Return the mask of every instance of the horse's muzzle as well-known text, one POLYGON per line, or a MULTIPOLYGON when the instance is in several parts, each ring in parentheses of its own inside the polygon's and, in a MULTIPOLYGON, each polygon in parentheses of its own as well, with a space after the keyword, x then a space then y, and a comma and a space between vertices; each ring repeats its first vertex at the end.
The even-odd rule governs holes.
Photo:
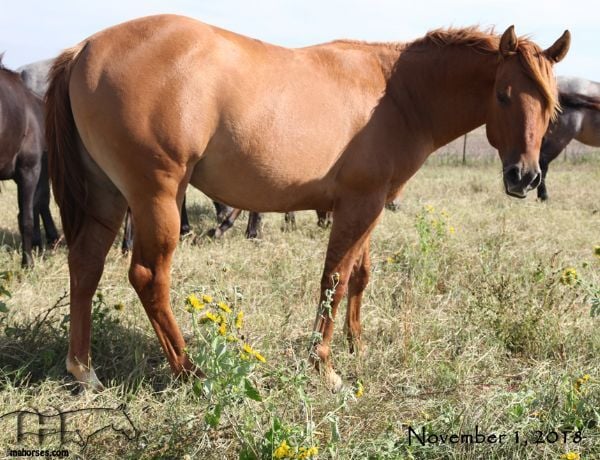
POLYGON ((527 169, 520 165, 516 164, 505 168, 503 174, 505 189, 508 195, 519 198, 525 198, 528 192, 536 188, 541 183, 541 171, 538 164, 535 168, 527 169))

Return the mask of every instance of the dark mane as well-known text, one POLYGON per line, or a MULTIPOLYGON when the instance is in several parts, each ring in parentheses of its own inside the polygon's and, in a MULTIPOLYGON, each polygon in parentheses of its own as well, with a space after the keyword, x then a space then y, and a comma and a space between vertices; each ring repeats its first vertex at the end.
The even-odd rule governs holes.
POLYGON ((562 107, 569 108, 573 108, 577 109, 582 108, 600 111, 600 97, 595 97, 582 94, 572 93, 564 93, 560 92, 559 95, 559 100, 562 107))

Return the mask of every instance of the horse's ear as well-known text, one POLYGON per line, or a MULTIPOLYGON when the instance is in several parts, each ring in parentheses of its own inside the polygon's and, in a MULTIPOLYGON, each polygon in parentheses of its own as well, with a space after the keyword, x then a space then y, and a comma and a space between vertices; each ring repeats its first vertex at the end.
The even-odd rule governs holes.
POLYGON ((568 51, 570 47, 571 39, 571 33, 566 29, 559 39, 552 45, 547 49, 544 52, 548 59, 555 63, 560 62, 564 58, 568 51))
POLYGON ((499 50, 501 55, 505 57, 515 53, 517 51, 518 43, 518 39, 515 33, 514 29, 514 25, 511 25, 503 34, 500 40, 499 50))

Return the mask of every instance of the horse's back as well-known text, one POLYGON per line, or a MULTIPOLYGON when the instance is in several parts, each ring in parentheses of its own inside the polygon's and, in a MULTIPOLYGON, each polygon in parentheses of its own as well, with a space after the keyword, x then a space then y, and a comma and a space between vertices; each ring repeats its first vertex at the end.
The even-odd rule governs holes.
MULTIPOLYGON (((326 177, 331 176, 339 157, 355 134, 368 119, 386 85, 376 66, 360 52, 344 51, 347 72, 339 72, 337 59, 340 52, 333 48, 290 50, 258 41, 184 17, 163 15, 128 22, 103 31, 88 39, 73 68, 70 86, 72 108, 82 140, 93 158, 121 187, 126 196, 135 190, 127 190, 128 175, 144 163, 151 171, 162 170, 175 177, 181 177, 192 168, 191 181, 210 196, 238 207, 260 210, 287 210, 299 206, 305 195, 324 195, 329 187, 326 177), (367 87, 357 76, 376 82, 367 87), (286 199, 276 199, 291 190, 286 199), (227 188, 222 185, 225 176, 228 180, 227 188)), ((304 206, 317 206, 314 200, 304 206)))
POLYGON ((575 134, 574 138, 579 141, 587 145, 594 146, 600 146, 600 83, 582 78, 578 77, 557 77, 558 87, 562 97, 567 101, 572 98, 575 102, 571 108, 568 102, 564 105, 564 114, 561 116, 570 122, 574 127, 575 134))

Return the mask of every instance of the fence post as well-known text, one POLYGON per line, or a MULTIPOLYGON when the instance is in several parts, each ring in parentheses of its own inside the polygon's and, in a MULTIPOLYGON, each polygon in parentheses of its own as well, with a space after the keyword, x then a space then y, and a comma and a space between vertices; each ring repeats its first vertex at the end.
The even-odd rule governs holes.
POLYGON ((462 164, 465 165, 466 163, 466 155, 467 137, 467 132, 464 136, 463 145, 463 149, 462 164))

